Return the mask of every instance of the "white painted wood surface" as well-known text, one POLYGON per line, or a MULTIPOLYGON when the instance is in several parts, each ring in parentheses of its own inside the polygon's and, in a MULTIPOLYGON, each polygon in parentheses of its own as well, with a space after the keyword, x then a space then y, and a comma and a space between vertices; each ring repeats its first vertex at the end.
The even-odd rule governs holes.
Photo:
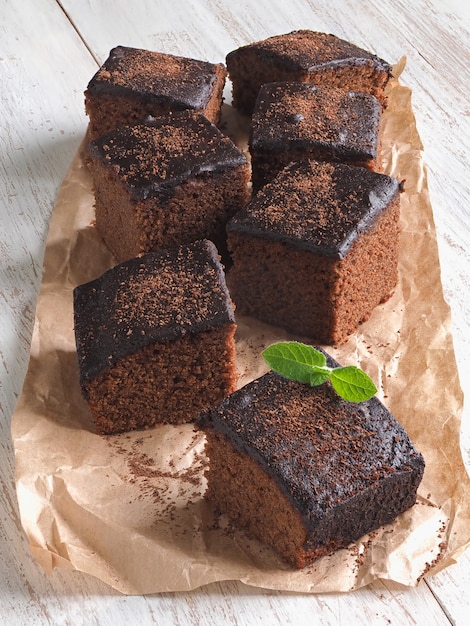
MULTIPOLYGON (((444 293, 451 307, 456 356, 464 392, 470 393, 470 304, 470 227, 468 153, 470 142, 469 68, 470 60, 470 4, 465 0, 315 0, 219 0, 95 1, 71 0, 0 0, 0 70, 1 88, 0 149, 0 624, 113 624, 218 624, 342 624, 468 624, 470 561, 468 552, 455 564, 411 590, 380 582, 349 595, 316 595, 286 594, 250 588, 235 582, 217 584, 189 593, 139 597, 122 597, 97 580, 81 574, 59 570, 47 577, 31 557, 19 521, 14 483, 14 462, 10 430, 11 416, 25 375, 48 222, 59 185, 83 136, 87 122, 83 108, 83 89, 114 44, 133 45, 216 61, 224 60, 226 52, 244 43, 297 28, 325 30, 351 40, 393 62, 406 54, 408 63, 401 80, 412 88, 418 129, 424 145, 439 246, 444 293)), ((462 420, 462 447, 465 460, 470 461, 470 406, 467 400, 462 420)))

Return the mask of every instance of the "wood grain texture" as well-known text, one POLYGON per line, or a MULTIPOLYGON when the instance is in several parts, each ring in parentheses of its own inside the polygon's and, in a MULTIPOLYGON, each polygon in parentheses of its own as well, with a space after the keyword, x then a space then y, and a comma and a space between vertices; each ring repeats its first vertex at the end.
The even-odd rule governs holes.
MULTIPOLYGON (((350 595, 318 595, 286 594, 250 588, 235 582, 216 584, 185 594, 166 594, 150 597, 121 597, 97 580, 76 572, 55 571, 49 579, 31 558, 19 521, 14 484, 14 462, 10 431, 11 416, 25 374, 48 221, 60 183, 84 134, 86 123, 83 107, 83 88, 114 45, 133 45, 216 61, 223 60, 227 52, 245 42, 301 27, 334 32, 394 62, 406 54, 408 61, 402 80, 411 87, 418 127, 424 146, 441 259, 443 290, 452 310, 456 355, 464 390, 469 398, 470 320, 469 185, 466 160, 470 139, 469 78, 470 4, 456 0, 381 0, 315 0, 250 0, 116 1, 111 4, 105 1, 55 0, 0 0, 0 76, 1 80, 0 167, 0 357, 0 624, 143 624, 275 624, 336 624, 348 621, 354 624, 467 624, 468 602, 465 591, 470 584, 470 557, 468 552, 454 565, 412 590, 381 581, 350 595)), ((470 415, 467 401, 462 422, 462 446, 465 459, 470 462, 470 415)))

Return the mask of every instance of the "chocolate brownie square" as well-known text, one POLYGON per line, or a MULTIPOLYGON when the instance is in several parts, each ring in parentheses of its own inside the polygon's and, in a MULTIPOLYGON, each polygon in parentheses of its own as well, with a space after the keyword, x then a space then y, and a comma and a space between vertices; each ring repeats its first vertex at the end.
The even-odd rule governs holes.
POLYGON ((204 116, 185 111, 157 118, 151 123, 119 128, 89 143, 87 161, 92 175, 95 196, 96 226, 106 244, 119 262, 129 259, 139 254, 185 244, 200 239, 211 239, 222 254, 225 247, 225 224, 249 199, 249 167, 245 155, 204 116))
POLYGON ((211 241, 200 241, 158 253, 149 253, 115 266, 93 281, 77 286, 74 290, 74 322, 81 388, 90 408, 97 431, 102 435, 149 427, 163 423, 182 423, 194 420, 202 409, 215 405, 234 389, 236 380, 234 335, 236 327, 233 308, 216 248, 211 241))
POLYGON ((370 315, 374 308, 390 296, 397 282, 399 233, 400 183, 394 178, 361 167, 325 162, 307 161, 290 164, 270 183, 263 188, 228 224, 228 244, 233 261, 228 277, 228 284, 238 312, 253 316, 265 322, 282 327, 298 335, 310 338, 321 344, 343 343, 370 315))
POLYGON ((283 81, 304 82, 329 87, 339 87, 347 90, 362 91, 376 96, 383 104, 386 100, 384 90, 392 74, 392 68, 390 64, 368 51, 362 49, 350 42, 331 34, 304 29, 286 33, 248 44, 230 52, 226 57, 226 65, 232 85, 233 105, 243 113, 251 116, 261 84, 283 81))
POLYGON ((413 445, 404 429, 376 396, 366 402, 354 403, 340 399, 328 383, 315 387, 283 378, 271 372, 235 391, 217 407, 203 412, 197 422, 206 435, 206 453, 209 459, 206 498, 217 514, 222 514, 250 536, 270 546, 294 568, 303 568, 319 558, 347 545, 394 519, 415 504, 418 488, 424 472, 424 459, 413 445))
POLYGON ((149 115, 154 117, 174 111, 187 109, 203 114, 214 123, 218 123, 222 102, 222 95, 227 73, 224 64, 215 64, 204 61, 131 47, 117 46, 111 50, 109 56, 90 81, 85 92, 85 108, 90 120, 89 133, 90 140, 120 126, 143 122, 149 115))

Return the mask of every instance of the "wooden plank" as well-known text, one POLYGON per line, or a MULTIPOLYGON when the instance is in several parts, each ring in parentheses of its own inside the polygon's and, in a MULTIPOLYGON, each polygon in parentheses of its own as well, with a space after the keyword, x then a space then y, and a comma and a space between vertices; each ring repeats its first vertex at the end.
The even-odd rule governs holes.
MULTIPOLYGON (((11 624, 52 623, 66 610, 60 600, 60 587, 54 587, 32 560, 19 522, 14 481, 14 462, 10 431, 10 417, 21 388, 27 364, 36 297, 41 277, 43 252, 48 222, 58 187, 83 136, 87 124, 83 109, 82 85, 97 65, 54 0, 26 0, 20 3, 1 2, 0 9, 2 35, 0 39, 1 112, 0 137, 0 187, 2 191, 0 207, 0 535, 0 622, 11 624)), ((71 579, 68 589, 72 591, 75 585, 71 579)))
MULTIPOLYGON (((262 619, 269 624, 336 624, 345 621, 380 624, 444 624, 450 615, 453 623, 464 624, 466 602, 461 584, 470 570, 469 559, 445 571, 417 589, 404 590, 381 582, 354 594, 313 596, 280 593, 249 588, 234 582, 212 585, 188 594, 168 594, 146 598, 125 598, 116 594, 99 581, 77 573, 57 571, 48 579, 31 559, 19 524, 13 481, 13 457, 9 427, 10 416, 24 377, 48 219, 58 187, 87 126, 83 110, 83 90, 97 65, 54 0, 24 0, 14 6, 4 1, 0 7, 0 23, 6 25, 0 43, 2 90, 2 116, 0 177, 9 202, 0 204, 0 329, 0 412, 0 621, 10 624, 151 624, 255 624, 262 619)), ((416 1, 411 9, 405 2, 316 1, 314 6, 305 0, 244 2, 232 3, 224 0, 169 2, 114 2, 112 8, 103 0, 88 3, 74 0, 61 2, 65 11, 96 58, 102 61, 115 44, 133 45, 220 61, 229 50, 245 42, 300 27, 332 31, 395 61, 405 52, 410 59, 404 78, 413 88, 419 128, 429 152, 432 192, 442 234, 441 247, 448 295, 458 314, 458 338, 468 355, 469 332, 463 321, 468 302, 457 289, 462 280, 468 282, 468 253, 462 243, 469 240, 462 198, 468 198, 468 183, 457 174, 464 171, 455 145, 466 147, 468 125, 462 124, 463 104, 459 83, 468 71, 459 56, 460 48, 451 35, 468 42, 468 9, 455 2, 454 12, 436 2, 416 1), (456 140, 445 129, 459 126, 464 134, 456 140), (443 181, 453 181, 451 192, 443 181), (449 202, 453 210, 443 211, 449 202)), ((458 363, 465 363, 466 355, 460 354, 458 363)))

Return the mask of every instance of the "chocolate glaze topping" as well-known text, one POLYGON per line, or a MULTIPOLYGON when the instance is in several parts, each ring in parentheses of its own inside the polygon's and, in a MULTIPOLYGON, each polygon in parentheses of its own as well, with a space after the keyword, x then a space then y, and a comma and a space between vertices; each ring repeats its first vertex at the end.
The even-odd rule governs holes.
POLYGON ((261 87, 254 110, 250 134, 250 146, 253 150, 265 152, 292 149, 326 148, 339 160, 352 157, 356 159, 375 160, 377 156, 379 126, 382 108, 378 100, 372 95, 331 88, 323 88, 305 83, 282 82, 284 83, 267 83, 261 87))
POLYGON ((340 399, 328 384, 315 387, 285 379, 271 372, 240 389, 223 401, 218 408, 204 412, 198 422, 202 429, 212 428, 226 436, 237 449, 251 456, 277 481, 281 489, 303 516, 307 526, 314 527, 328 510, 393 474, 414 472, 421 476, 424 468, 424 460, 413 446, 406 432, 376 397, 366 402, 355 404, 340 399))
POLYGON ((351 65, 370 65, 379 70, 384 71, 390 75, 392 69, 390 64, 375 55, 331 34, 306 30, 298 30, 290 33, 274 36, 262 41, 251 43, 229 53, 225 59, 230 71, 231 57, 253 50, 269 61, 293 71, 313 71, 335 67, 351 65))
POLYGON ((208 172, 221 172, 237 166, 246 164, 246 157, 230 139, 222 134, 216 127, 203 116, 186 111, 182 111, 151 119, 148 123, 119 128, 96 139, 89 144, 89 152, 92 157, 100 158, 105 165, 116 170, 134 198, 138 200, 162 194, 191 176, 195 176, 208 172))
POLYGON ((73 294, 76 344, 82 385, 90 380, 122 358, 156 342, 174 340, 188 333, 196 333, 229 323, 235 323, 234 313, 217 250, 212 242, 205 240, 160 253, 150 253, 123 263, 114 267, 95 280, 76 287, 73 294))
POLYGON ((111 93, 120 94, 170 105, 174 109, 184 109, 189 108, 199 110, 203 109, 211 97, 213 85, 216 79, 216 67, 221 68, 225 74, 225 67, 221 64, 212 64, 208 62, 130 47, 119 46, 112 49, 108 58, 89 82, 87 89, 90 94, 111 93))
POLYGON ((269 239, 284 241, 301 248, 311 250, 328 257, 343 258, 359 235, 373 225, 379 214, 384 210, 400 191, 400 186, 397 180, 386 175, 373 172, 366 168, 325 162, 308 161, 291 164, 282 170, 273 181, 261 189, 247 206, 237 213, 228 223, 227 230, 243 232, 269 239))

